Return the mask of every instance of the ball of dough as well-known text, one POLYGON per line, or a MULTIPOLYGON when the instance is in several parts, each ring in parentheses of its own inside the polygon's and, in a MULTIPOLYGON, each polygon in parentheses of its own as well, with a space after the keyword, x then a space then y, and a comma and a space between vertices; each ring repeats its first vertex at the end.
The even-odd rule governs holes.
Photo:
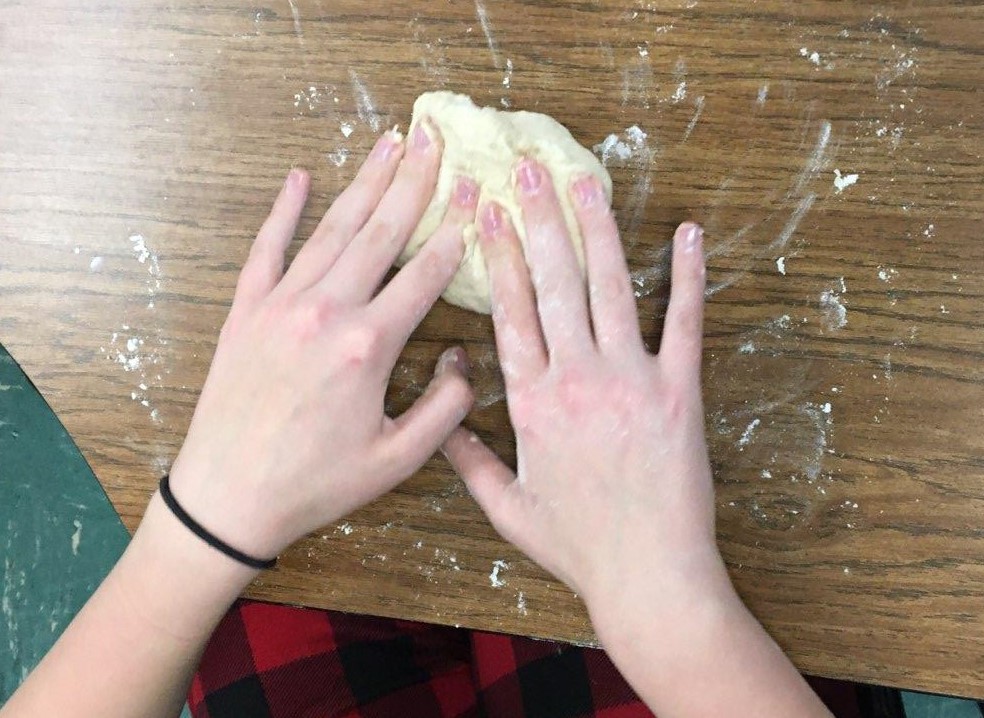
MULTIPOLYGON (((522 156, 533 157, 543 164, 551 174, 570 235, 583 269, 582 239, 568 195, 568 187, 573 176, 591 172, 603 183, 607 200, 610 205, 612 184, 609 174, 592 152, 577 142, 565 127, 551 117, 541 113, 500 111, 490 107, 478 108, 468 96, 442 91, 422 94, 414 103, 411 131, 422 116, 429 116, 443 134, 444 150, 435 194, 398 261, 401 266, 415 255, 441 223, 448 206, 456 175, 470 176, 480 186, 480 202, 494 200, 503 206, 508 212, 520 238, 526 240, 521 210, 514 196, 513 167, 522 156)), ((466 249, 458 271, 442 297, 448 302, 474 311, 488 314, 491 310, 489 281, 485 263, 477 241, 477 229, 472 225, 465 230, 466 249)))

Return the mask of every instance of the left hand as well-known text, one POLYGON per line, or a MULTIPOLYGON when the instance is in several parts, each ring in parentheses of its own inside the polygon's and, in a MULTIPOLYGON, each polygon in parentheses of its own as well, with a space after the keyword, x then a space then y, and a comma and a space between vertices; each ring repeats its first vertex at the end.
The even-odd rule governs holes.
POLYGON ((215 356, 187 437, 170 475, 174 495, 194 519, 224 541, 257 558, 271 557, 302 536, 371 501, 420 468, 469 411, 474 397, 466 380, 467 359, 462 349, 451 349, 441 356, 434 379, 422 397, 400 418, 384 416, 384 397, 390 374, 407 339, 453 277, 464 251, 463 228, 474 220, 478 191, 473 181, 460 177, 444 222, 414 259, 377 293, 387 271, 404 246, 433 195, 442 151, 439 133, 431 123, 429 135, 422 122, 405 144, 395 132, 381 137, 351 186, 337 199, 284 276, 284 252, 292 238, 307 197, 309 178, 303 171, 292 171, 255 243, 241 275, 230 314, 222 330, 215 356))

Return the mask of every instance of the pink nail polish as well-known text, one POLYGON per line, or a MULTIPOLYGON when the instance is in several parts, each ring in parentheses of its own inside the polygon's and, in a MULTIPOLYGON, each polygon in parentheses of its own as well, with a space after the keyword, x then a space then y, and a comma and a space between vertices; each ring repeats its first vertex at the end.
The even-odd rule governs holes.
POLYGON ((688 228, 686 236, 684 238, 684 251, 690 253, 699 250, 703 237, 703 230, 699 225, 693 224, 688 228))
POLYGON ((484 210, 482 216, 482 226, 486 235, 494 237, 499 235, 502 229, 503 224, 502 209, 497 203, 490 203, 484 210))
POLYGON ((391 158, 398 150, 402 143, 402 136, 397 133, 390 132, 386 132, 377 142, 371 153, 371 157, 380 161, 385 161, 391 158))
POLYGON ((431 139, 425 128, 424 130, 423 122, 419 122, 413 132, 411 142, 414 149, 421 151, 426 150, 431 144, 431 139))
POLYGON ((471 367, 470 362, 466 353, 461 347, 453 347, 444 351, 439 358, 435 370, 435 375, 440 375, 452 367, 465 377, 469 376, 471 367))
POLYGON ((592 175, 587 175, 575 181, 573 188, 575 196, 580 204, 585 207, 590 206, 597 202, 601 195, 600 187, 596 178, 592 175))
POLYGON ((454 202, 459 205, 468 207, 474 204, 478 196, 478 186, 474 181, 466 177, 457 177, 454 192, 454 202))
POLYGON ((519 165, 516 172, 517 182, 521 190, 528 194, 533 194, 540 188, 542 180, 542 175, 540 169, 536 163, 529 159, 524 159, 519 165))

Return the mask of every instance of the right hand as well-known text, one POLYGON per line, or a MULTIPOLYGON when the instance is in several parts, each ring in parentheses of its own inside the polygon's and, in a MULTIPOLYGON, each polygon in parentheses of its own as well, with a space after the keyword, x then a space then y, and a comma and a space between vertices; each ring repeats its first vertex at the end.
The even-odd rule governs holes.
POLYGON ((606 619, 639 604, 658 610, 647 598, 677 593, 676 606, 685 605, 695 596, 707 596, 709 583, 727 596, 733 595, 715 541, 712 479, 704 435, 700 379, 702 317, 705 276, 701 228, 687 222, 676 231, 672 261, 672 290, 660 350, 655 357, 646 350, 639 328, 632 287, 614 219, 597 179, 586 175, 569 189, 584 243, 588 281, 587 293, 548 172, 530 159, 517 167, 516 194, 522 208, 527 237, 525 252, 503 209, 493 203, 479 209, 480 243, 490 272, 496 341, 507 388, 509 414, 516 433, 518 473, 514 473, 470 431, 459 427, 445 444, 445 453, 500 533, 585 598, 593 617, 606 619))

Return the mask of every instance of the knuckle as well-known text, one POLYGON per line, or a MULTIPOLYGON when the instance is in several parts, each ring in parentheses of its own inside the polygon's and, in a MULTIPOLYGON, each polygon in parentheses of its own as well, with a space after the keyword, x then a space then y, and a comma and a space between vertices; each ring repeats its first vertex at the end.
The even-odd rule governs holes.
POLYGON ((370 246, 383 245, 391 243, 398 234, 397 226, 389 219, 373 219, 366 230, 366 238, 370 246))
POLYGON ((317 301, 303 302, 292 314, 292 328, 297 338, 302 341, 307 341, 322 334, 327 326, 338 317, 338 308, 334 301, 327 299, 321 299, 317 301))
POLYGON ((364 322, 360 324, 349 327, 341 334, 341 353, 347 364, 358 365, 366 364, 373 360, 380 350, 383 340, 383 334, 378 328, 371 324, 364 322))

